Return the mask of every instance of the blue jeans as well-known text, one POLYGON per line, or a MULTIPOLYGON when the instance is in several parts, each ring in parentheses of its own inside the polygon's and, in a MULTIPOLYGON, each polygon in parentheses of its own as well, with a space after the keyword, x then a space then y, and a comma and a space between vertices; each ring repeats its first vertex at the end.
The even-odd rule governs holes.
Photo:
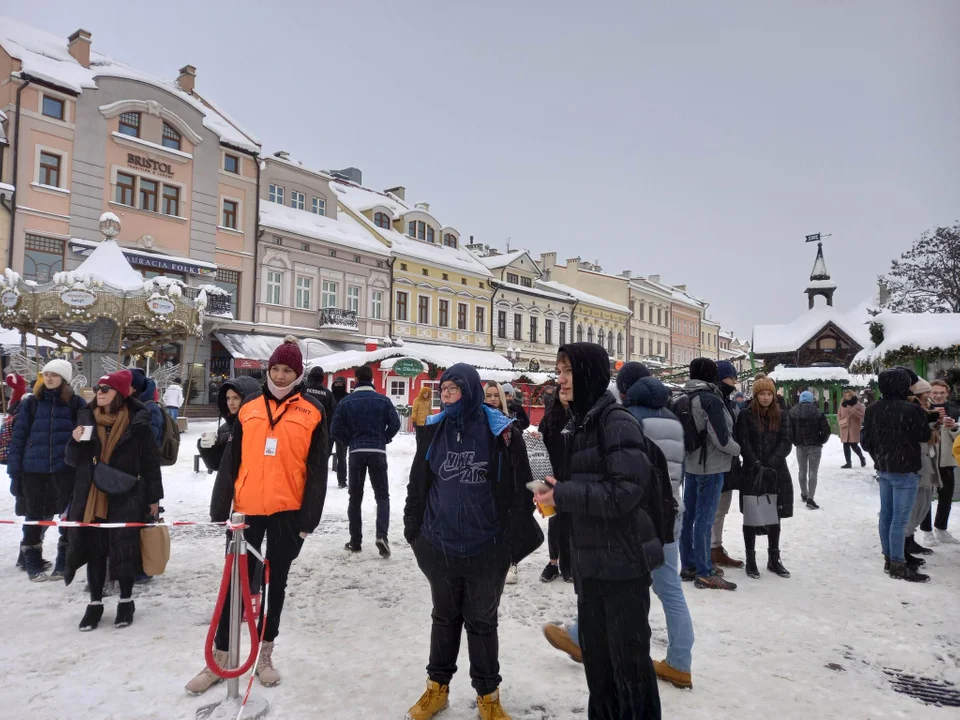
POLYGON ((879 472, 880 500, 879 531, 883 555, 895 562, 901 562, 905 560, 904 546, 906 530, 917 494, 920 477, 919 473, 901 473, 879 472))
POLYGON ((711 548, 711 532, 720 499, 724 478, 722 473, 707 475, 697 475, 686 472, 684 484, 684 499, 685 510, 680 541, 680 557, 684 568, 695 567, 697 577, 707 577, 712 573, 711 548))
POLYGON ((179 413, 179 408, 172 406, 166 406, 166 410, 175 421, 178 419, 179 413))
POLYGON ((684 672, 690 672, 692 660, 692 649, 694 642, 694 633, 692 620, 681 585, 679 574, 680 570, 679 542, 673 542, 664 546, 664 564, 652 572, 652 589, 659 599, 664 610, 668 636, 668 644, 666 661, 671 667, 684 672))

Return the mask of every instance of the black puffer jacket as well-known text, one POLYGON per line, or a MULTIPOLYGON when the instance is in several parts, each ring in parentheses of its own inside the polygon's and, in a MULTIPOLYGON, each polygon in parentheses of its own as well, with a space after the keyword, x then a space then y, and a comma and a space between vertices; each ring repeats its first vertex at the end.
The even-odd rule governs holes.
POLYGON ((201 447, 199 439, 197 445, 198 453, 209 471, 214 472, 218 470, 228 441, 229 441, 236 416, 230 414, 226 401, 226 394, 228 390, 232 390, 240 395, 243 401, 260 390, 260 386, 257 380, 247 375, 224 381, 218 392, 218 408, 223 421, 218 428, 215 444, 209 448, 201 447))
POLYGON ((788 414, 781 411, 779 429, 773 430, 767 428, 748 408, 740 413, 735 431, 736 440, 740 444, 743 460, 740 484, 741 500, 743 495, 777 494, 778 514, 781 519, 793 517, 793 490, 792 479, 786 460, 791 450, 791 426, 788 414))
POLYGON ((522 431, 526 430, 530 425, 529 417, 524 408, 522 403, 515 399, 508 402, 508 414, 515 419, 515 425, 522 431))
POLYGON ((318 367, 314 367, 310 371, 304 385, 304 394, 311 397, 319 403, 322 409, 323 415, 323 422, 328 438, 330 434, 330 424, 337 405, 337 401, 334 397, 333 392, 324 386, 324 373, 322 368, 318 367))
POLYGON ((569 479, 556 485, 554 495, 557 511, 569 516, 574 578, 579 592, 584 580, 630 580, 646 576, 663 562, 663 551, 651 518, 656 492, 651 483, 650 463, 644 450, 645 443, 639 423, 607 390, 609 383, 609 361, 607 353, 598 344, 574 343, 559 349, 571 361, 574 385, 573 418, 565 431, 569 436, 569 479))
POLYGON ((867 407, 864 418, 862 437, 864 448, 872 455, 877 471, 895 473, 919 473, 922 467, 921 454, 921 444, 929 441, 932 431, 928 423, 926 412, 921 407, 906 400, 912 379, 905 369, 893 368, 881 372, 878 378, 878 387, 884 397, 867 407))
POLYGON ((792 443, 797 446, 822 446, 829 440, 831 433, 829 422, 824 413, 812 402, 802 402, 789 410, 792 443))

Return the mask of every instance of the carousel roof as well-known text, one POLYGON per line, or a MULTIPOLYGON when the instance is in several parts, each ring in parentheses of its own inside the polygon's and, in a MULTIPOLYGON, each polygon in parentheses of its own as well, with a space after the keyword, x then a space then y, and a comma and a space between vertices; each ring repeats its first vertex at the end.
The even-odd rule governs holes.
POLYGON ((81 277, 87 277, 99 279, 106 284, 125 290, 136 290, 142 288, 144 284, 144 277, 130 265, 116 241, 112 240, 105 240, 97 245, 93 251, 72 273, 81 277))

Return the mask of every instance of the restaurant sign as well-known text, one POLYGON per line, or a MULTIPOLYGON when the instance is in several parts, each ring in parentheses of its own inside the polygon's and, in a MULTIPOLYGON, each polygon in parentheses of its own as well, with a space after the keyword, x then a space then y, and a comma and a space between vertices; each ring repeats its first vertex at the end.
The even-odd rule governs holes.
POLYGON ((405 357, 397 360, 393 365, 392 369, 395 374, 404 377, 414 377, 424 372, 424 366, 419 360, 409 357, 405 357))
POLYGON ((156 160, 133 153, 127 153, 127 163, 130 167, 134 167, 163 177, 172 178, 174 173, 170 163, 156 160))

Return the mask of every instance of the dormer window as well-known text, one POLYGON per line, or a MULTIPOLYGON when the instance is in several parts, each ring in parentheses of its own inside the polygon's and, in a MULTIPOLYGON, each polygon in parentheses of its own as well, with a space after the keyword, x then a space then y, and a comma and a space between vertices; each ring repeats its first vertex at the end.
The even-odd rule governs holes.
POLYGON ((443 234, 443 245, 448 247, 457 248, 458 245, 456 236, 450 233, 443 234))
POLYGON ((140 112, 127 112, 120 115, 118 128, 120 133, 134 137, 140 138, 140 112))
POLYGON ((532 288, 532 279, 528 277, 522 277, 521 280, 521 285, 524 287, 532 288))
POLYGON ((517 274, 513 273, 507 273, 506 280, 507 278, 507 283, 517 285, 515 284, 519 284, 519 278, 517 274))
POLYGON ((164 121, 162 132, 162 145, 165 147, 176 150, 181 150, 181 134, 174 128, 165 122, 164 121))
POLYGON ((434 234, 434 229, 428 226, 426 229, 426 238, 427 242, 431 243, 435 243, 434 234))
POLYGON ((325 215, 325 199, 318 197, 312 197, 312 213, 320 215, 325 215))
POLYGON ((391 229, 391 218, 386 214, 382 212, 376 212, 374 215, 374 223, 378 228, 387 229, 391 229))
POLYGON ((408 226, 408 236, 422 240, 427 240, 428 237, 427 233, 429 229, 429 241, 433 243, 433 229, 427 227, 425 222, 421 221, 409 221, 408 226))

